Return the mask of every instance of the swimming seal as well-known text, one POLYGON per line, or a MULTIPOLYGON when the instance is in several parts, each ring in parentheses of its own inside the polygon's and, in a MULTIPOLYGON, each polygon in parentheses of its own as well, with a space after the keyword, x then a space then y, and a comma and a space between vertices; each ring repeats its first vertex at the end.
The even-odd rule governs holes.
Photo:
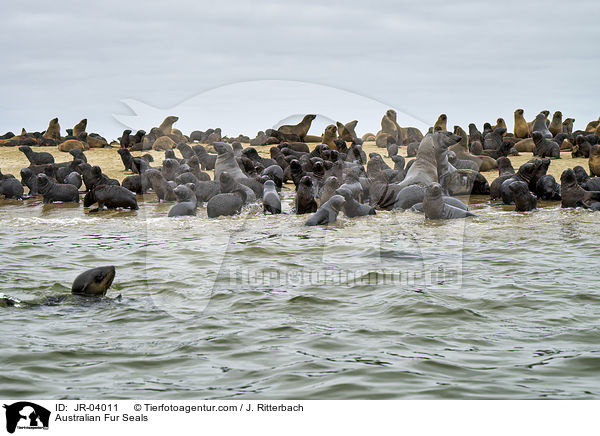
POLYGON ((98 296, 104 296, 112 284, 116 274, 116 270, 114 266, 105 266, 91 269, 84 272, 77 276, 72 285, 71 293, 79 295, 98 296))
POLYGON ((174 192, 177 197, 178 203, 169 210, 168 217, 192 216, 196 216, 197 199, 196 195, 188 186, 182 185, 178 185, 174 190, 174 192))
POLYGON ((95 211, 101 210, 105 207, 109 209, 124 208, 135 210, 139 209, 135 194, 122 186, 110 185, 97 185, 84 195, 84 207, 89 207, 95 203, 98 203, 98 207, 95 211))
POLYGON ((39 192, 43 195, 43 203, 62 202, 72 202, 79 203, 79 195, 78 190, 75 186, 68 184, 58 184, 49 179, 47 175, 42 173, 37 175, 37 183, 39 192))
POLYGON ((317 211, 305 222, 305 226, 310 226, 325 225, 336 221, 338 214, 345 203, 344 197, 340 195, 333 195, 328 201, 321 205, 317 211))
POLYGON ((475 216, 473 213, 450 205, 444 202, 442 198, 442 190, 441 185, 437 183, 434 183, 426 188, 423 200, 423 209, 426 219, 451 219, 462 218, 470 216, 475 216))
POLYGON ((537 207, 537 199, 529 190, 528 184, 522 181, 515 181, 509 184, 509 188, 512 192, 514 201, 516 207, 515 210, 520 212, 525 211, 531 211, 537 207))
POLYGON ((268 212, 272 214, 281 214, 281 201, 277 192, 275 183, 271 180, 267 180, 264 184, 263 193, 263 209, 265 213, 268 212))

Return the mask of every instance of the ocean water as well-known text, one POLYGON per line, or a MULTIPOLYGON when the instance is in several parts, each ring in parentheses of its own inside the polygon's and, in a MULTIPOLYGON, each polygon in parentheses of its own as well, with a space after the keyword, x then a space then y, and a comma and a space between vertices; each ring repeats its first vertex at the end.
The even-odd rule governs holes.
MULTIPOLYGON (((597 285, 600 214, 582 210, 561 210, 559 203, 545 203, 536 211, 516 214, 512 207, 490 204, 486 198, 471 198, 471 207, 478 217, 448 222, 426 222, 421 214, 379 211, 376 216, 349 219, 340 214, 337 222, 325 228, 304 228, 305 215, 264 216, 259 205, 247 208, 240 216, 209 220, 201 207, 197 217, 168 219, 168 207, 149 196, 140 200, 141 210, 90 213, 80 205, 42 205, 40 200, 0 201, 0 292, 23 301, 19 307, 0 307, 0 398, 110 399, 473 399, 600 398, 600 292, 597 285), (103 300, 70 296, 59 302, 52 297, 68 296, 73 279, 84 269, 111 264, 118 268, 114 284, 103 300)), ((285 212, 291 210, 292 191, 283 192, 285 212)))

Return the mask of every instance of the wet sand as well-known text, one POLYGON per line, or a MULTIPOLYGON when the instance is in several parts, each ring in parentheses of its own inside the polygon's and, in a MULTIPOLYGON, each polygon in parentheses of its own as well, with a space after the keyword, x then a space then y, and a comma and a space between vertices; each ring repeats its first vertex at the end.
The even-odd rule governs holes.
MULTIPOLYGON (((118 148, 91 149, 84 152, 91 165, 99 165, 105 174, 120 181, 132 173, 126 170, 125 172, 120 156, 117 152, 118 148)), ((11 174, 20 179, 19 173, 22 168, 29 166, 29 162, 23 153, 19 151, 17 146, 0 148, 0 170, 5 174, 11 174)), ((560 183, 560 176, 564 169, 582 165, 588 172, 588 158, 572 158, 570 152, 561 152, 561 159, 552 160, 548 173, 554 176, 556 180, 560 183)), ((57 162, 71 161, 71 155, 60 151, 53 147, 35 147, 33 151, 43 151, 51 153, 57 162)), ((366 142, 363 146, 365 153, 377 152, 383 156, 385 161, 393 168, 393 162, 387 156, 387 150, 376 146, 374 142, 366 142)), ((509 156, 515 171, 521 165, 533 157, 533 153, 523 152, 518 156, 509 156)), ((164 157, 164 152, 151 150, 142 152, 133 152, 134 157, 147 153, 151 154, 155 160, 151 165, 159 167, 164 157)), ((261 156, 270 157, 269 150, 273 145, 255 147, 261 156)), ((482 173, 490 183, 498 176, 497 169, 482 173)), ((400 154, 406 157, 406 147, 401 147, 400 154)), ((308 144, 312 150, 317 144, 308 144)), ((176 155, 180 157, 179 151, 175 150, 176 155)), ((213 177, 212 171, 206 171, 213 177)), ((244 148, 250 144, 243 144, 244 148)), ((205 145, 209 150, 213 148, 205 145)))

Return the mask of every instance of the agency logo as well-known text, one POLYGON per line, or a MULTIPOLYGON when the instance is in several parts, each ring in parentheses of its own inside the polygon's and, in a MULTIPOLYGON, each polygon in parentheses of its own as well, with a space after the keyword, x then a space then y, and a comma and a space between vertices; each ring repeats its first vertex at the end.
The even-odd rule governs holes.
POLYGON ((24 402, 17 402, 10 405, 4 405, 6 416, 6 428, 9 433, 14 433, 16 429, 25 429, 29 430, 38 429, 48 429, 51 412, 45 408, 34 403, 22 401, 24 402))

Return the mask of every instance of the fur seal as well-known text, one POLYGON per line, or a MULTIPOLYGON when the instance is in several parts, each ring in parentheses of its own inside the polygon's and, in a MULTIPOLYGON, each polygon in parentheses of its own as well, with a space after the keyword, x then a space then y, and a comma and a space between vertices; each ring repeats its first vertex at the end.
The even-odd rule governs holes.
POLYGON ((281 206, 281 201, 277 192, 275 183, 271 180, 267 180, 264 184, 263 193, 263 209, 265 213, 280 214, 282 209, 281 206))
POLYGON ((98 208, 93 211, 101 210, 105 207, 109 209, 124 208, 135 210, 139 209, 135 194, 122 186, 110 185, 97 185, 84 195, 84 207, 89 207, 95 203, 98 203, 98 208))
POLYGON ((358 122, 357 119, 344 124, 338 121, 336 124, 340 139, 348 142, 352 142, 358 139, 357 135, 355 131, 355 128, 358 122))
POLYGON ((44 152, 35 152, 28 146, 21 146, 18 150, 24 153, 27 158, 32 165, 39 165, 52 164, 55 162, 54 158, 50 153, 44 152))
POLYGON ((438 131, 432 134, 427 134, 420 143, 415 161, 408 170, 404 179, 399 185, 399 190, 412 184, 420 184, 426 186, 438 181, 437 161, 436 156, 440 151, 444 151, 450 146, 459 142, 461 138, 457 135, 446 131, 438 131))
POLYGON ((341 187, 336 190, 336 194, 343 196, 345 202, 343 208, 345 216, 351 218, 369 215, 375 215, 376 213, 374 208, 368 205, 357 202, 354 197, 351 191, 346 187, 341 187))
POLYGON ((63 180, 65 184, 70 184, 74 186, 78 189, 81 188, 82 184, 82 178, 80 174, 76 171, 72 171, 63 180))
POLYGON ((182 185, 178 185, 174 190, 178 203, 171 208, 168 213, 168 217, 191 216, 196 216, 197 198, 195 192, 191 190, 188 186, 182 185))
POLYGON ((48 127, 43 135, 42 134, 43 138, 48 139, 56 140, 56 141, 60 140, 60 126, 58 120, 58 118, 53 118, 55 119, 50 120, 48 127))
POLYGON ((73 131, 73 135, 74 137, 78 137, 83 133, 85 133, 87 125, 87 119, 84 118, 78 123, 74 126, 73 131))
POLYGON ((575 119, 573 118, 566 118, 563 122, 563 127, 562 132, 569 134, 572 134, 573 130, 573 126, 575 119))
POLYGON ((513 176, 515 172, 511 162, 507 157, 501 157, 497 159, 498 169, 499 174, 497 178, 491 183, 490 188, 490 196, 492 200, 500 198, 501 194, 501 186, 503 182, 513 176))
POLYGON ((313 184, 312 179, 308 176, 304 176, 297 182, 297 190, 295 200, 295 206, 296 214, 312 213, 317 211, 317 203, 314 196, 313 184))
POLYGON ((173 124, 178 121, 179 118, 176 116, 167 116, 163 121, 158 128, 163 134, 164 135, 171 135, 173 130, 173 124))
POLYGON ((538 156, 542 158, 548 157, 554 159, 560 159, 560 146, 556 142, 546 139, 540 131, 533 131, 532 136, 534 144, 533 152, 534 156, 538 156))
POLYGON ((437 183, 433 183, 426 188, 423 200, 423 209, 426 219, 451 219, 462 218, 470 216, 475 216, 473 213, 450 205, 444 202, 442 198, 442 190, 441 185, 437 183))
POLYGON ((522 181, 514 181, 507 187, 512 191, 513 195, 513 199, 516 207, 515 210, 520 212, 527 211, 531 211, 537 207, 537 198, 529 190, 528 184, 522 181))
POLYGON ((561 111, 556 111, 553 115, 552 120, 549 124, 548 129, 551 133, 553 137, 557 135, 563 131, 563 126, 562 115, 561 111))
POLYGON ((176 145, 175 141, 169 137, 165 135, 166 136, 161 136, 157 138, 154 142, 152 146, 153 149, 159 151, 164 151, 173 149, 176 145))
POLYGON ((538 179, 535 192, 538 197, 542 200, 561 200, 561 188, 552 175, 547 174, 538 179))
POLYGON ((571 154, 573 158, 580 157, 587 158, 590 156, 591 150, 592 145, 590 143, 584 135, 577 135, 575 139, 575 144, 572 149, 571 154))
POLYGON ((337 150, 337 147, 334 141, 337 139, 337 127, 334 125, 328 125, 325 129, 323 134, 322 137, 322 143, 328 145, 329 148, 333 150, 337 150))
POLYGON ((321 204, 322 204, 329 200, 336 192, 340 185, 339 180, 336 176, 329 176, 325 181, 321 187, 318 194, 319 199, 321 204))
POLYGON ((312 122, 317 116, 313 114, 308 114, 303 117, 301 122, 296 125, 286 125, 280 126, 277 130, 279 133, 285 136, 297 137, 299 141, 304 141, 307 135, 310 128, 312 122))
POLYGON ((600 206, 600 191, 586 191, 579 185, 573 169, 565 169, 561 175, 561 207, 564 208, 583 207, 590 208, 597 210, 600 206))
POLYGON ((321 205, 317 211, 305 222, 305 226, 310 226, 325 225, 336 221, 338 214, 344 205, 345 203, 344 197, 340 195, 333 195, 328 201, 321 205))
POLYGON ((546 124, 546 115, 540 112, 536 117, 531 130, 533 135, 534 132, 539 132, 543 137, 551 140, 553 136, 546 124))
POLYGON ((0 177, 0 196, 4 196, 5 199, 23 199, 24 190, 23 186, 16 178, 12 177, 0 177))
POLYGON ((522 139, 529 137, 529 128, 526 121, 524 117, 524 109, 516 109, 514 113, 514 133, 515 137, 522 139))
POLYGON ((64 152, 68 152, 75 149, 86 150, 90 148, 87 143, 76 139, 68 139, 68 140, 61 142, 58 146, 58 150, 64 152))
POLYGON ((144 175, 146 177, 150 184, 159 201, 171 202, 176 200, 176 196, 174 193, 174 187, 175 183, 171 182, 173 185, 170 184, 157 169, 150 169, 145 172, 144 175))
POLYGON ((112 284, 116 274, 116 270, 114 266, 105 266, 91 269, 84 272, 77 276, 73 282, 71 292, 78 295, 100 296, 104 296, 112 284))
POLYGON ((593 176, 600 176, 600 145, 595 144, 591 147, 588 164, 589 166, 590 174, 593 176))
POLYGON ((447 115, 445 114, 440 114, 435 124, 434 123, 433 131, 441 130, 446 131, 447 129, 447 115))
POLYGON ((68 184, 59 184, 54 182, 45 174, 38 174, 37 179, 37 184, 39 192, 43 195, 43 203, 62 202, 72 202, 79 203, 79 197, 78 190, 75 186, 68 184))
POLYGON ((241 170, 234 156, 233 148, 229 144, 222 142, 215 142, 213 145, 217 154, 214 171, 214 180, 220 180, 220 177, 223 172, 227 172, 235 179, 243 179, 247 177, 241 170))
POLYGON ((375 138, 376 144, 379 147, 385 147, 388 142, 388 139, 391 138, 397 143, 399 142, 399 127, 396 121, 397 114, 393 109, 388 109, 382 118, 381 123, 381 130, 377 134, 375 138))
POLYGON ((246 192, 240 189, 239 189, 231 193, 221 193, 214 196, 207 201, 207 214, 209 218, 215 218, 221 216, 232 216, 240 213, 243 206, 246 201, 246 192))

